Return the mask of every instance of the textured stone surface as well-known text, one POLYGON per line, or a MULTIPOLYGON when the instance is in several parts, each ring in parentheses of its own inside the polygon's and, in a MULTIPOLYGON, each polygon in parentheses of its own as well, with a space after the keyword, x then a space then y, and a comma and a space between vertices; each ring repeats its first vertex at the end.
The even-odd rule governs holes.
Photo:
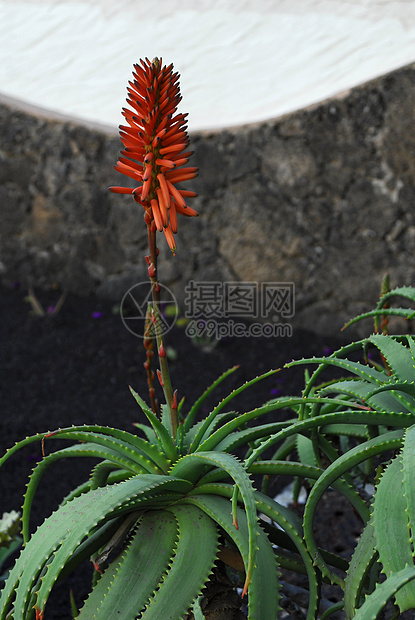
MULTIPOLYGON (((415 65, 410 65, 316 106, 276 120, 217 133, 193 134, 190 141, 195 153, 192 164, 200 166, 200 176, 187 186, 200 194, 191 204, 201 213, 199 218, 181 218, 177 239, 178 251, 173 259, 164 240, 160 239, 160 273, 163 281, 183 300, 183 287, 189 280, 204 281, 224 280, 294 282, 296 289, 296 312, 293 324, 319 331, 337 331, 349 317, 376 304, 383 274, 390 272, 392 286, 415 284, 415 220, 413 209, 415 194, 415 108, 415 65)), ((129 197, 109 194, 107 186, 120 183, 120 176, 113 170, 120 148, 119 138, 88 127, 37 116, 0 104, 0 272, 2 281, 47 288, 53 285, 85 295, 92 291, 119 301, 131 284, 147 279, 143 255, 147 244, 142 212, 129 197)))

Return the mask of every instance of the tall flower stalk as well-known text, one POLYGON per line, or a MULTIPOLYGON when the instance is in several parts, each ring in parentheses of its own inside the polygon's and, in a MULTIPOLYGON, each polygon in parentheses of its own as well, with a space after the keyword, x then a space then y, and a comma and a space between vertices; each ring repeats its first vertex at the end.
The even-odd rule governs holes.
MULTIPOLYGON (((152 61, 146 60, 134 65, 133 81, 129 81, 127 103, 129 107, 122 110, 127 125, 120 125, 120 137, 124 147, 115 169, 138 182, 136 188, 122 187, 109 187, 112 192, 132 195, 134 201, 142 205, 148 232, 149 253, 146 257, 152 289, 152 318, 159 357, 160 368, 157 373, 170 413, 173 435, 177 427, 177 403, 172 389, 165 350, 160 327, 160 287, 158 279, 156 233, 163 231, 170 249, 175 253, 176 245, 174 236, 178 228, 178 215, 197 216, 197 212, 186 204, 186 199, 197 195, 176 185, 196 177, 197 168, 186 166, 193 151, 187 151, 189 143, 186 120, 187 114, 177 113, 177 107, 181 99, 178 73, 173 71, 173 65, 163 66, 161 59, 156 58, 152 61)), ((151 371, 148 367, 151 357, 147 356, 147 374, 151 379, 151 371)), ((153 410, 155 406, 154 393, 150 394, 153 410)))

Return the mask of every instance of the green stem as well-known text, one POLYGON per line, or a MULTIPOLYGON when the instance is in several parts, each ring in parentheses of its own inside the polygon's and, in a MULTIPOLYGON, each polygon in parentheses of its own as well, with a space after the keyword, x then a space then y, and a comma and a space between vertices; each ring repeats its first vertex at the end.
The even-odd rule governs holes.
POLYGON ((152 287, 153 310, 155 319, 153 323, 157 346, 157 350, 160 368, 162 387, 169 412, 173 439, 175 440, 178 426, 177 409, 172 408, 173 402, 173 393, 168 366, 167 355, 160 355, 160 348, 162 344, 165 351, 165 349, 160 328, 160 323, 159 318, 161 313, 160 308, 160 292, 157 274, 157 260, 156 231, 152 229, 152 223, 148 223, 148 230, 149 258, 149 275, 152 287))

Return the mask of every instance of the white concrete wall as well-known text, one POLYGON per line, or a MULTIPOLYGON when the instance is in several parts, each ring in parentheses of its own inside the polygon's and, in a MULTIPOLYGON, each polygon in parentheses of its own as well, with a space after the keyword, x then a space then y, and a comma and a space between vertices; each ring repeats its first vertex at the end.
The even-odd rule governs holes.
POLYGON ((141 57, 162 56, 166 63, 173 62, 182 77, 183 111, 189 111, 189 131, 221 128, 273 118, 319 101, 415 60, 415 0, 150 0, 0 0, 0 93, 69 115, 115 127, 121 122, 120 112, 132 66, 141 57))

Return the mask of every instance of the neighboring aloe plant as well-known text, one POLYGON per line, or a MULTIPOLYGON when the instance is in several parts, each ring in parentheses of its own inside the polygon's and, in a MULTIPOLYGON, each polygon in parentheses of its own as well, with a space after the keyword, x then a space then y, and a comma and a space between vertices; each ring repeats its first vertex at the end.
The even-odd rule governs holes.
MULTIPOLYGON (((367 338, 344 347, 327 357, 315 357, 289 363, 287 367, 308 363, 318 364, 317 369, 307 379, 302 399, 287 398, 272 402, 279 407, 289 406, 297 412, 298 420, 260 444, 245 463, 249 471, 264 451, 279 443, 279 448, 273 458, 289 458, 296 453, 303 465, 315 469, 324 467, 317 476, 300 476, 312 486, 305 505, 303 525, 306 546, 313 559, 314 566, 325 579, 344 588, 344 601, 332 610, 343 607, 347 618, 376 618, 390 599, 394 600, 400 612, 415 608, 415 584, 410 583, 415 577, 414 548, 415 500, 415 340, 410 336, 391 336, 377 333, 367 338), (335 488, 342 479, 349 487, 345 495, 363 520, 365 527, 344 578, 331 568, 314 539, 313 525, 319 501, 330 487, 335 488), (375 463, 380 478, 370 507, 358 491, 365 481, 375 482, 375 463), (350 376, 318 384, 328 367, 339 368, 350 376), (380 572, 388 578, 379 586, 380 572), (370 354, 376 352, 379 362, 370 358, 370 354), (364 362, 353 360, 359 352, 364 362), (400 451, 388 464, 391 453, 400 451)), ((410 318, 414 316, 413 309, 384 307, 394 297, 402 296, 415 302, 415 288, 405 287, 388 292, 382 297, 376 309, 357 318, 376 317, 375 327, 379 327, 379 319, 389 315, 410 318)))

